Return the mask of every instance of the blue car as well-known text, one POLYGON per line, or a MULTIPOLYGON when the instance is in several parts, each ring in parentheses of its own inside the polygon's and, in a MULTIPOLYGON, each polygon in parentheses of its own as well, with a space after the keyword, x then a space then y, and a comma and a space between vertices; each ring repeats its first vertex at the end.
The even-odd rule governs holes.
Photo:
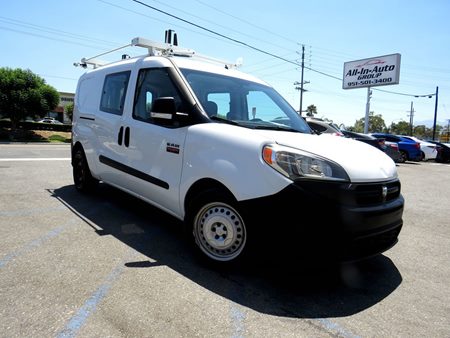
POLYGON ((371 135, 377 138, 383 138, 387 141, 397 143, 404 162, 405 161, 421 161, 422 157, 420 146, 420 144, 416 142, 409 139, 390 134, 384 133, 372 133, 371 135))

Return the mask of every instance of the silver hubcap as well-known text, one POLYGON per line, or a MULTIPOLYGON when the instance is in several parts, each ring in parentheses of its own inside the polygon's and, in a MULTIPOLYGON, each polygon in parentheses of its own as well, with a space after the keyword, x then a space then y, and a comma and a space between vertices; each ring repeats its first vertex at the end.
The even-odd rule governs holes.
POLYGON ((198 213, 194 225, 194 235, 197 243, 202 251, 208 256, 213 259, 221 261, 228 261, 237 257, 242 251, 245 245, 246 239, 246 232, 244 223, 237 211, 227 204, 221 203, 212 203, 204 206, 198 213))

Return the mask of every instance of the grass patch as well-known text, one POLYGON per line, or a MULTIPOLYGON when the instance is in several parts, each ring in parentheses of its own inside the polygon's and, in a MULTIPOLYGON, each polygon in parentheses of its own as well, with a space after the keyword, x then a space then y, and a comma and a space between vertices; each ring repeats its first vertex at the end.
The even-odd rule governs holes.
POLYGON ((36 142, 67 143, 71 143, 71 132, 64 132, 45 130, 25 130, 19 129, 13 132, 8 128, 0 128, 0 141, 19 142, 36 142))
POLYGON ((67 138, 61 135, 55 134, 51 135, 46 139, 50 142, 57 142, 70 143, 71 141, 71 139, 69 138, 67 138))

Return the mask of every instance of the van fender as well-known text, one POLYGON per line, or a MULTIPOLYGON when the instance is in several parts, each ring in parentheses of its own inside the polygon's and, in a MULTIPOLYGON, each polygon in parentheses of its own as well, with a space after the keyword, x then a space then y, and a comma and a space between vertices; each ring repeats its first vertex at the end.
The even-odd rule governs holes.
POLYGON ((254 133, 247 135, 244 128, 239 128, 214 124, 208 124, 209 128, 200 127, 196 130, 190 130, 186 139, 182 174, 180 184, 180 210, 185 213, 185 200, 190 188, 200 181, 206 179, 216 181, 230 191, 238 202, 272 195, 282 190, 292 182, 264 162, 262 158, 262 150, 265 145, 273 142, 265 138, 255 137, 254 133), (232 134, 239 132, 239 137, 232 134))

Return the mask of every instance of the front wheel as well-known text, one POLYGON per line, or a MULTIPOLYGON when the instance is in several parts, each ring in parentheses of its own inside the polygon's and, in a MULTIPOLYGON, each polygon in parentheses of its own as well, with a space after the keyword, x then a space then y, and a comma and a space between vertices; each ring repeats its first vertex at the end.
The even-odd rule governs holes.
POLYGON ((212 199, 210 194, 207 202, 205 198, 197 205, 192 222, 192 230, 195 243, 202 253, 215 262, 228 262, 235 261, 241 257, 247 242, 247 229, 243 218, 232 201, 226 198, 213 194, 217 197, 212 199))

